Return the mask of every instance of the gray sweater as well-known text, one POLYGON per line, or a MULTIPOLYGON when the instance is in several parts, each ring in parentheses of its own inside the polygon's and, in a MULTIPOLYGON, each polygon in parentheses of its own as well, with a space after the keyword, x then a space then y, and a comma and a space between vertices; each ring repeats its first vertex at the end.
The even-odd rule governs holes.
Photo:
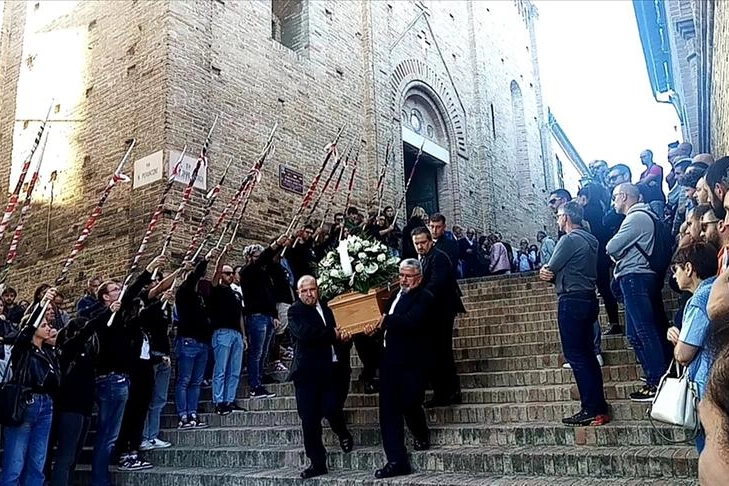
POLYGON ((558 241, 547 266, 556 276, 556 291, 558 295, 562 295, 577 292, 595 292, 598 241, 592 234, 582 228, 578 228, 562 236, 558 241))
POLYGON ((648 256, 652 253, 654 244, 654 224, 650 215, 644 212, 652 212, 646 203, 637 203, 629 209, 618 231, 613 238, 609 240, 606 246, 606 251, 616 263, 614 274, 615 278, 631 274, 653 274, 648 261, 634 245, 638 244, 648 256))

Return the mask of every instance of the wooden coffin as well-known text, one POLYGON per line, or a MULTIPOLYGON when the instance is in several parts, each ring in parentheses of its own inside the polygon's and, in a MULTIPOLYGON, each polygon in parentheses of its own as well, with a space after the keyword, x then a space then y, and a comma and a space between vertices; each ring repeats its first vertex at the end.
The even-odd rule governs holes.
POLYGON ((386 311, 385 306, 395 288, 389 290, 385 287, 381 288, 373 289, 366 294, 357 292, 351 292, 338 296, 331 300, 328 304, 334 315, 338 328, 347 330, 352 334, 362 333, 368 324, 377 323, 381 317, 386 311))

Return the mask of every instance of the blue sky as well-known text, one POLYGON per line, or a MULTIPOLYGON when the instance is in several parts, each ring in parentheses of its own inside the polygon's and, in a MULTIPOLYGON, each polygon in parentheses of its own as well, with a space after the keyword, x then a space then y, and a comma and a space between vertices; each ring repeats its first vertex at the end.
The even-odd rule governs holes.
POLYGON ((535 2, 539 11, 538 32, 538 45, 543 88, 547 103, 585 162, 599 158, 607 160, 609 164, 626 163, 632 168, 635 180, 642 169, 638 155, 644 148, 653 150, 655 160, 666 168, 667 143, 681 138, 679 122, 672 105, 658 103, 654 100, 649 83, 631 0, 591 1, 540 0, 535 2))

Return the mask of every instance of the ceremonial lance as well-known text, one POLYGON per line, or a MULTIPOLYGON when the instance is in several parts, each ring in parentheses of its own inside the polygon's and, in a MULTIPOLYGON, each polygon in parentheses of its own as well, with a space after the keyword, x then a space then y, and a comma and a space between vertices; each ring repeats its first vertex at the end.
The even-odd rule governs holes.
MULTIPOLYGON (((87 220, 76 242, 59 275, 55 281, 56 287, 65 281, 66 275, 71 267, 80 251, 84 248, 85 242, 99 217, 101 216, 103 207, 114 187, 120 182, 128 182, 130 179, 121 172, 128 160, 132 150, 136 143, 136 139, 130 139, 127 151, 102 192, 98 201, 91 214, 87 220)), ((43 304, 39 314, 32 324, 37 328, 40 323, 49 303, 46 300, 43 304)))
MULTIPOLYGON (((146 230, 139 247, 132 260, 121 290, 118 301, 122 299, 130 283, 134 272, 138 266, 139 262, 145 251, 152 234, 164 210, 165 203, 173 185, 176 177, 179 173, 187 148, 186 144, 168 176, 168 179, 149 222, 146 230)), ((110 326, 117 312, 113 312, 106 326, 110 326)))
POLYGON ((195 166, 191 174, 190 179, 183 192, 182 199, 178 207, 167 235, 164 241, 160 255, 165 255, 171 242, 173 236, 183 216, 186 207, 192 195, 193 187, 198 175, 201 165, 207 161, 207 154, 213 130, 217 124, 218 116, 216 115, 215 119, 209 130, 201 150, 195 166))
POLYGON ((406 198, 407 193, 415 173, 417 166, 422 154, 425 141, 424 138, 421 146, 418 151, 417 155, 412 168, 405 186, 405 188, 397 207, 393 220, 393 222, 397 220, 399 213, 406 198))
POLYGON ((45 118, 38 131, 35 138, 29 154, 24 161, 19 178, 13 191, 10 196, 1 220, 0 221, 0 241, 2 241, 5 232, 17 205, 22 188, 30 167, 31 161, 35 152, 39 145, 48 121, 53 104, 52 101, 45 118))
POLYGON ((23 233, 24 228, 29 218, 32 200, 32 195, 39 178, 39 174, 49 136, 51 131, 49 127, 45 134, 45 138, 37 161, 28 186, 25 197, 20 209, 20 214, 19 221, 13 233, 13 237, 10 244, 4 267, 0 275, 0 284, 5 282, 9 271, 17 255, 18 246, 23 233))

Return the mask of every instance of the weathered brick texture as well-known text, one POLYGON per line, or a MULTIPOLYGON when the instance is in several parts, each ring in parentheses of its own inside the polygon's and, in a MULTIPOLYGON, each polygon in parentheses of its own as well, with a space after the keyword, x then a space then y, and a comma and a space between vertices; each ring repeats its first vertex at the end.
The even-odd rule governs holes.
MULTIPOLYGON (((127 137, 138 139, 133 159, 187 145, 197 152, 215 115, 221 114, 210 151, 209 182, 218 178, 229 156, 237 157, 214 213, 220 210, 260 150, 272 125, 279 122, 275 154, 264 167, 262 180, 253 197, 239 243, 264 240, 284 229, 302 198, 278 188, 278 164, 284 164, 306 173, 307 186, 323 156, 323 148, 343 124, 347 126, 343 143, 364 139, 353 203, 364 208, 373 191, 388 138, 395 141, 395 157, 387 178, 386 203, 395 204, 404 187, 400 107, 413 86, 428 94, 444 122, 451 162, 439 175, 440 208, 452 222, 500 232, 512 241, 553 224, 542 203, 553 175, 550 155, 544 165, 540 134, 543 125, 533 31, 536 13, 529 2, 305 1, 299 14, 285 16, 279 29, 299 24, 302 31, 281 35, 290 48, 275 40, 271 1, 147 1, 128 0, 111 2, 5 2, 0 60, 0 159, 19 163, 52 96, 60 107, 52 116, 53 129, 44 181, 51 169, 59 170, 53 213, 47 226, 48 189, 39 192, 11 282, 24 290, 41 280, 52 280, 125 147, 127 137)), ((162 181, 134 190, 128 185, 116 188, 71 275, 74 291, 89 274, 123 275, 162 187, 162 181)), ((183 252, 197 221, 188 221, 173 239, 173 256, 183 252)), ((181 194, 181 185, 172 194, 162 229, 166 229, 181 194)), ((12 169, 5 163, 0 168, 0 190, 6 195, 12 169)), ((200 218, 201 191, 196 191, 189 217, 200 218)), ((344 194, 338 195, 336 205, 344 206, 344 194)), ((160 230, 150 248, 159 247, 160 230)))
POLYGON ((714 2, 714 28, 711 87, 711 130, 712 152, 717 158, 729 154, 729 32, 726 27, 729 20, 729 5, 725 2, 714 2))

